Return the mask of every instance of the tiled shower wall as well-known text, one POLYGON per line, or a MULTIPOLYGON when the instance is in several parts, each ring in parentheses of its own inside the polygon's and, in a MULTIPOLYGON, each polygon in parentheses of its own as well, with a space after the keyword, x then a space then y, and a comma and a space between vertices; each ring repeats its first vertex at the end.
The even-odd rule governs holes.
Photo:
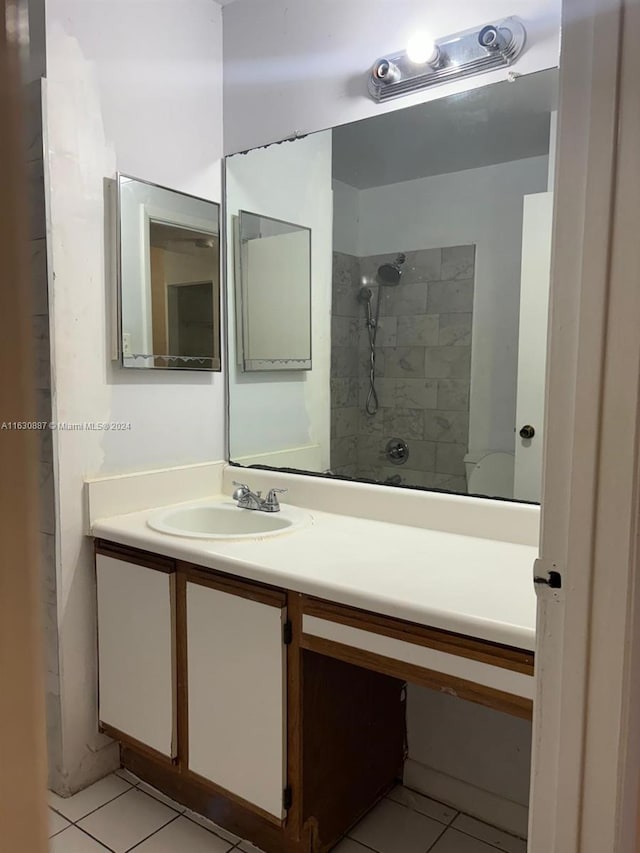
POLYGON ((330 452, 331 468, 335 473, 351 476, 358 475, 357 453, 360 425, 359 394, 359 333, 364 327, 365 307, 357 299, 360 277, 360 263, 358 258, 334 251, 333 259, 331 345, 331 441, 330 452))
POLYGON ((365 407, 369 385, 369 346, 365 305, 357 297, 363 283, 373 291, 372 305, 374 312, 378 293, 376 271, 381 264, 394 262, 397 254, 359 257, 334 252, 332 331, 331 413, 331 468, 335 473, 386 481, 389 477, 402 484, 466 492, 464 457, 468 448, 472 313, 475 267, 475 246, 460 246, 407 252, 400 284, 394 287, 383 286, 380 296, 380 318, 376 343, 376 388, 380 405, 376 415, 367 415, 365 407), (409 446, 409 457, 403 465, 393 465, 384 454, 388 440, 402 438, 409 446))

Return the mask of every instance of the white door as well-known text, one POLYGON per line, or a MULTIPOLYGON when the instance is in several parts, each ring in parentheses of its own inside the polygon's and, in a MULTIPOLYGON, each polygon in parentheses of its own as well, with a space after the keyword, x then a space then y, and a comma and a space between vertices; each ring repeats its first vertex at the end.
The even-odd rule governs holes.
POLYGON ((552 233, 553 192, 525 196, 524 203, 521 285, 517 393, 514 489, 514 499, 539 502, 541 498, 543 434, 547 337, 552 233))
POLYGON ((168 757, 176 756, 176 680, 173 607, 175 592, 175 575, 99 554, 96 558, 97 584, 99 673, 99 717, 101 722, 168 757))
POLYGON ((285 610, 194 583, 187 582, 188 717, 189 723, 189 770, 280 820, 284 818, 283 793, 286 783, 285 723, 285 647, 283 643, 283 622, 285 610))

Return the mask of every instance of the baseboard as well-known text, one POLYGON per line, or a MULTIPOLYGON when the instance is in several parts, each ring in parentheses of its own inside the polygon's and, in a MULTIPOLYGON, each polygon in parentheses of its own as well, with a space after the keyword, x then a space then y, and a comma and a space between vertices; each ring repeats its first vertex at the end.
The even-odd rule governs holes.
POLYGON ((404 782, 405 786, 448 805, 456 809, 519 837, 526 838, 528 825, 528 810, 527 806, 511 801, 496 794, 479 788, 463 780, 455 778, 408 758, 405 763, 404 774, 404 782))

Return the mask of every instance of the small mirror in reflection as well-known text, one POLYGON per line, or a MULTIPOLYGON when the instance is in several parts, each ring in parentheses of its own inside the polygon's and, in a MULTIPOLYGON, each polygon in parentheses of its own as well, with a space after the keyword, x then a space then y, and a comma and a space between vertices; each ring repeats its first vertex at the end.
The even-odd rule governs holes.
POLYGON ((236 293, 237 322, 240 363, 244 371, 277 370, 311 370, 311 229, 302 226, 240 210, 237 243, 240 271, 236 293))

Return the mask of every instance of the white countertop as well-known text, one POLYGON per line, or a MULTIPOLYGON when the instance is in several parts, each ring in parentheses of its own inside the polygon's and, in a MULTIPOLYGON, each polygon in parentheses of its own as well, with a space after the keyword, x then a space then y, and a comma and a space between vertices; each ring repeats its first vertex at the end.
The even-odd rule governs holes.
MULTIPOLYGON (((90 531, 93 536, 183 560, 241 577, 386 615, 527 650, 535 650, 536 599, 532 577, 537 547, 311 510, 311 523, 293 532, 263 539, 237 540, 201 540, 155 532, 145 522, 158 508, 95 520, 90 531)), ((229 500, 228 496, 218 495, 201 502, 229 500)))

